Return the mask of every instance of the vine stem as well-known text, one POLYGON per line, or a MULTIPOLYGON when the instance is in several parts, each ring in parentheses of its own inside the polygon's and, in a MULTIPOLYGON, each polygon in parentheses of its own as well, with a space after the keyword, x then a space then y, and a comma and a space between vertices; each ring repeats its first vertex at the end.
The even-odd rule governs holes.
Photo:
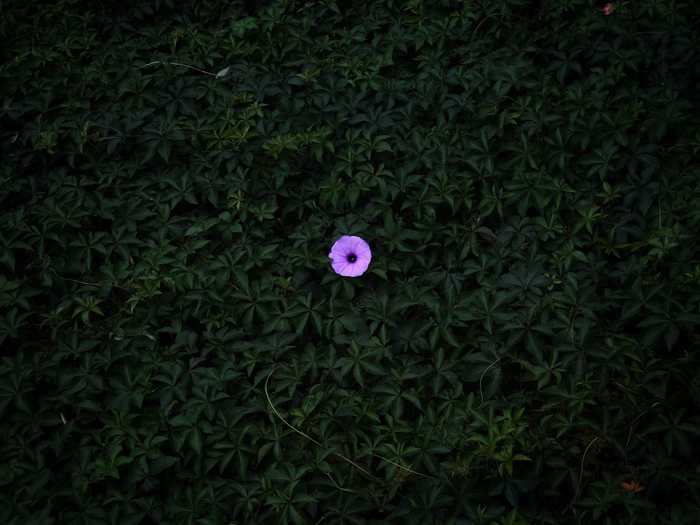
POLYGON ((177 62, 163 61, 157 60, 159 61, 153 61, 143 65, 136 69, 140 69, 154 65, 161 64, 166 64, 188 68, 207 75, 212 76, 216 78, 217 74, 209 72, 204 70, 190 65, 177 62))
POLYGON ((484 377, 489 370, 499 362, 502 358, 503 357, 500 357, 497 359, 486 368, 482 373, 479 380, 479 388, 482 404, 484 401, 484 399, 482 387, 482 382, 484 377))
POLYGON ((594 443, 600 439, 599 437, 594 437, 590 442, 584 451, 581 461, 580 471, 573 499, 567 508, 567 510, 573 507, 577 501, 579 493, 582 480, 585 460, 587 454, 590 449, 594 443))
MULTIPOLYGON (((295 432, 321 448, 322 444, 307 434, 292 425, 284 419, 275 407, 270 397, 268 387, 269 380, 274 372, 274 368, 267 377, 264 387, 266 397, 269 404, 275 415, 287 426, 295 432)), ((371 473, 355 462, 343 455, 337 452, 333 452, 333 453, 353 466, 368 476, 374 478, 374 477, 371 473)))
MULTIPOLYGON (((269 394, 268 384, 275 370, 274 368, 266 379, 264 386, 264 390, 267 401, 274 414, 288 427, 295 432, 318 446, 323 447, 321 443, 301 430, 298 429, 285 420, 276 408, 269 394)), ((402 465, 388 458, 372 453, 372 455, 404 471, 424 478, 433 479, 438 479, 431 476, 425 475, 402 465)), ((364 468, 349 458, 337 452, 331 452, 335 455, 339 457, 369 477, 377 481, 381 481, 364 468)), ((333 479, 333 481, 340 490, 349 491, 337 485, 333 479)))

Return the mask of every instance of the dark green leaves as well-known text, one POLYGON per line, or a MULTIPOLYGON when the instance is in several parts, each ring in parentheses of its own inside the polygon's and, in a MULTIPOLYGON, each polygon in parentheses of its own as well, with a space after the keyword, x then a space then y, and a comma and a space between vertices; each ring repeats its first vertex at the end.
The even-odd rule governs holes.
POLYGON ((214 2, 151 1, 137 7, 67 0, 51 3, 5 2, 0 23, 0 157, 0 520, 9 523, 451 523, 559 523, 563 514, 583 522, 689 523, 697 513, 698 357, 700 310, 697 83, 700 46, 691 1, 617 3, 609 16, 588 0, 464 2, 214 2), (373 248, 370 271, 356 280, 332 273, 327 254, 335 237, 360 234, 373 248), (636 493, 622 487, 632 479, 646 488, 636 493))

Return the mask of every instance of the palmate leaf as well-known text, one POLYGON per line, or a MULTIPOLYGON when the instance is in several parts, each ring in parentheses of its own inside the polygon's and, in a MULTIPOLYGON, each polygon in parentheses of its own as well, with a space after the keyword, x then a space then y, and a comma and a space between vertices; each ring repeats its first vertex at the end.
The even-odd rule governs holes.
POLYGON ((380 376, 385 373, 382 367, 376 363, 376 354, 369 349, 363 350, 357 342, 352 341, 349 349, 348 356, 339 358, 336 365, 339 370, 339 374, 341 378, 351 372, 352 377, 361 387, 365 387, 365 378, 366 374, 376 376, 380 376))
POLYGON ((512 292, 498 292, 488 293, 481 289, 479 292, 474 294, 470 297, 471 303, 471 311, 462 315, 462 319, 466 321, 481 320, 488 333, 492 335, 494 328, 494 323, 502 323, 511 319, 514 315, 509 313, 497 311, 513 299, 516 295, 512 292))
POLYGON ((318 334, 323 332, 323 315, 325 301, 321 301, 314 304, 311 292, 304 297, 298 300, 298 305, 287 310, 284 315, 285 319, 290 319, 291 323, 295 326, 295 330, 297 334, 301 334, 310 320, 311 320, 318 334))
POLYGON ((16 308, 12 308, 4 313, 4 315, 0 316, 0 345, 9 337, 9 338, 19 339, 20 329, 27 324, 25 322, 32 314, 27 312, 22 313, 16 308))

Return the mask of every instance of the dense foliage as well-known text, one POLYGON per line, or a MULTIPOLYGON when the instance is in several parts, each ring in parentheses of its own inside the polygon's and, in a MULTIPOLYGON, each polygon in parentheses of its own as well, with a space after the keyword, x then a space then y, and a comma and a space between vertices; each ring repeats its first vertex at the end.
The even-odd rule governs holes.
POLYGON ((305 2, 4 0, 0 4, 0 435, 0 522, 7 524, 444 524, 609 523, 697 524, 700 513, 700 131, 700 17, 696 0, 637 0, 618 3, 609 16, 592 0, 392 1, 309 0, 305 2), (341 278, 328 265, 329 246, 342 234, 362 236, 374 251, 370 270, 360 278, 341 278))

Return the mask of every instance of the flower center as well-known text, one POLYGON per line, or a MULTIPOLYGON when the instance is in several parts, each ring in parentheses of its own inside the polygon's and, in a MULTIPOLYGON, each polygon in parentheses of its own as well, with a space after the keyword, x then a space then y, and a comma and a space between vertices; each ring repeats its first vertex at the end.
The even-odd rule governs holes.
POLYGON ((357 258, 356 254, 352 253, 350 253, 347 257, 348 262, 352 263, 356 262, 357 258))

